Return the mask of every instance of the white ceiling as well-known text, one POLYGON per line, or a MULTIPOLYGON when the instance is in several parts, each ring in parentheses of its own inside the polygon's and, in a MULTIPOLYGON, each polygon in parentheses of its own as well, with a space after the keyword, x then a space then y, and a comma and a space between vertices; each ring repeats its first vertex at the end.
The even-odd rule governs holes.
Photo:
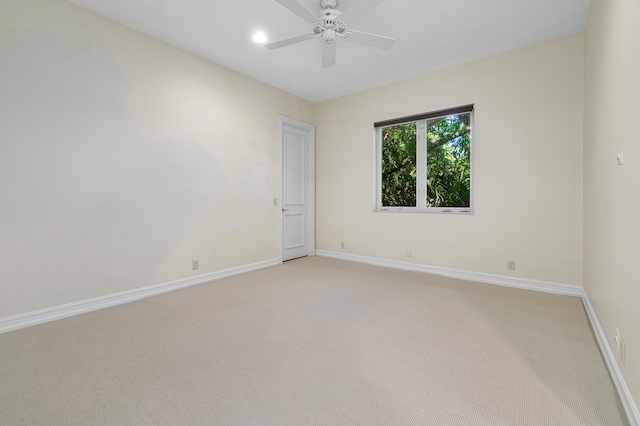
MULTIPOLYGON (((251 36, 257 29, 266 33, 270 42, 312 32, 311 25, 273 0, 68 0, 73 3, 183 49, 312 102, 319 102, 515 49, 547 40, 583 31, 591 0, 388 0, 367 14, 347 22, 348 28, 392 37, 398 40, 390 50, 380 50, 338 39, 336 67, 321 69, 321 39, 316 39, 275 50, 269 50, 253 42, 251 36)), ((320 11, 320 0, 298 0, 314 13, 320 11)), ((345 9, 360 0, 339 0, 338 9, 345 9)))

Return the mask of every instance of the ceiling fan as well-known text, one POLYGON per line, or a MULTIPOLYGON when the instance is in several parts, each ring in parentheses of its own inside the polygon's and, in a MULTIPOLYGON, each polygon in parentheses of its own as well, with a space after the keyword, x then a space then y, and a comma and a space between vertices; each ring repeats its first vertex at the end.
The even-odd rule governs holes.
POLYGON ((322 38, 322 68, 333 67, 336 61, 335 41, 337 37, 347 41, 382 49, 390 49, 395 42, 393 38, 348 29, 345 20, 368 12, 386 0, 360 0, 343 12, 337 9, 338 0, 321 0, 321 12, 316 15, 301 4, 296 0, 275 0, 280 4, 298 16, 312 24, 313 34, 306 34, 272 43, 266 44, 265 47, 272 50, 320 37, 322 38))

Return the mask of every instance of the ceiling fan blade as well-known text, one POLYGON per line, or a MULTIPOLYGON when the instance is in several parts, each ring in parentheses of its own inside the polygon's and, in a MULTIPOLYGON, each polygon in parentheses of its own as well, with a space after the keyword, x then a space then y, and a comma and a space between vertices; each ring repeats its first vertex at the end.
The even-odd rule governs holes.
POLYGON ((272 50, 280 48, 294 44, 306 41, 316 37, 315 33, 309 35, 305 34, 306 35, 302 35, 272 43, 267 44, 263 45, 268 49, 272 50))
POLYGON ((354 4, 352 5, 345 10, 340 14, 340 19, 344 21, 349 23, 358 19, 371 11, 386 0, 359 0, 354 4))
POLYGON ((323 44, 322 49, 322 68, 326 68, 334 66, 336 62, 336 46, 335 42, 328 44, 323 44))
POLYGON ((349 30, 350 35, 347 37, 345 37, 345 40, 356 43, 376 48, 389 50, 394 43, 395 43, 395 39, 389 37, 373 34, 357 31, 349 30))
POLYGON ((303 19, 311 23, 319 22, 319 18, 312 12, 305 7, 300 4, 297 0, 274 0, 289 10, 303 19))

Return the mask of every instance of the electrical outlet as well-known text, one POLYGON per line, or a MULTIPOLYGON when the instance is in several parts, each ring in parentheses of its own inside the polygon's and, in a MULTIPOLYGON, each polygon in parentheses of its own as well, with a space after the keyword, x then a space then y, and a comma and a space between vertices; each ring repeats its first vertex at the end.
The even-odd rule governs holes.
POLYGON ((194 270, 198 270, 199 268, 199 260, 193 260, 192 263, 192 269, 194 270))
POLYGON ((279 199, 275 198, 273 200, 273 206, 277 206, 278 204, 278 200, 279 199))
POLYGON ((343 242, 340 243, 340 248, 343 249, 345 248, 345 243, 343 242))
POLYGON ((514 271, 515 271, 516 267, 516 263, 515 260, 508 260, 507 263, 507 270, 514 271))
POLYGON ((412 256, 412 251, 411 249, 407 249, 406 252, 406 256, 407 258, 411 258, 412 256))

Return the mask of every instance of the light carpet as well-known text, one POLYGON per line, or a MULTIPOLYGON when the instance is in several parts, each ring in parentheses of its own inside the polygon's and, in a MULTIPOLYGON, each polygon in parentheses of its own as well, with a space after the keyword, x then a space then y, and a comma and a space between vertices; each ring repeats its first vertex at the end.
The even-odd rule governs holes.
POLYGON ((481 284, 318 257, 308 257, 255 272, 68 319, 0 335, 0 423, 4 425, 327 425, 620 425, 628 424, 579 298, 481 284))

